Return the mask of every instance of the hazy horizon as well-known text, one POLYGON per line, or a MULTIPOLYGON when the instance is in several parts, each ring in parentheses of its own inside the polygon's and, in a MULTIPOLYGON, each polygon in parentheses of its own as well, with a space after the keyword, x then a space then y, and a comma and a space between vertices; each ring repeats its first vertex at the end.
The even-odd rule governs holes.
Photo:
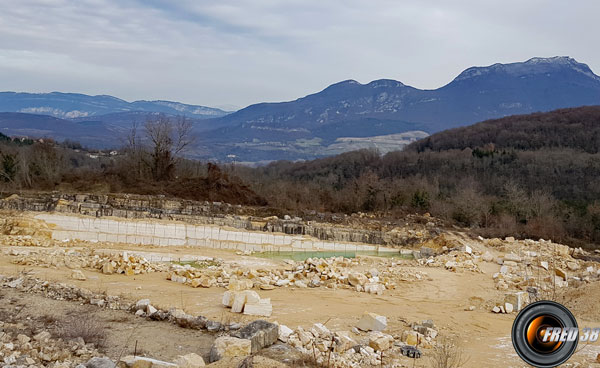
POLYGON ((589 0, 575 3, 532 1, 524 3, 515 0, 494 4, 463 0, 447 4, 437 1, 413 2, 381 1, 292 1, 281 3, 272 0, 224 1, 214 4, 186 0, 174 4, 168 1, 62 0, 7 0, 0 21, 0 74, 4 90, 31 92, 70 92, 94 95, 107 94, 126 100, 169 100, 214 107, 244 107, 253 103, 292 100, 321 90, 330 84, 349 79, 365 83, 378 79, 394 79, 420 89, 435 89, 447 84, 467 67, 524 61, 533 57, 569 56, 589 65, 593 71, 600 70, 600 51, 592 46, 600 28, 595 19, 600 4, 589 0))

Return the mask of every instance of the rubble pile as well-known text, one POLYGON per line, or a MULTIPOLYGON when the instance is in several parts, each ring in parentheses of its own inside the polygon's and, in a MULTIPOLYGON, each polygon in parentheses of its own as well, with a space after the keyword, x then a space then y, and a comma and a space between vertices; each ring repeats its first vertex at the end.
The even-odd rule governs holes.
MULTIPOLYGON (((535 294, 547 294, 556 288, 577 287, 585 283, 589 283, 600 279, 600 268, 598 263, 575 258, 570 253, 584 255, 588 252, 579 249, 575 251, 564 245, 552 243, 548 241, 535 241, 531 240, 504 242, 502 246, 508 253, 492 259, 488 258, 488 261, 497 263, 500 267, 500 271, 493 276, 496 289, 503 291, 514 290, 523 290, 535 294)), ((492 239, 488 243, 499 244, 492 239)))
POLYGON ((99 354, 93 343, 87 343, 80 337, 77 339, 66 341, 54 338, 50 332, 45 330, 36 331, 33 327, 27 325, 28 321, 13 323, 4 322, 0 321, 0 360, 2 367, 39 367, 68 368, 76 366, 79 363, 87 361, 91 358, 99 355, 99 354))
POLYGON ((52 247, 56 242, 52 239, 29 235, 0 235, 0 243, 7 244, 12 246, 27 247, 52 247))
POLYGON ((126 310, 130 308, 130 304, 120 299, 121 297, 102 294, 97 294, 85 289, 62 283, 53 283, 25 275, 17 277, 6 277, 0 276, 0 287, 11 288, 24 292, 39 294, 51 299, 58 300, 66 300, 95 305, 105 308, 116 310, 126 310))
POLYGON ((367 272, 361 272, 354 270, 362 265, 360 258, 331 257, 326 259, 318 258, 309 258, 302 262, 287 260, 283 268, 275 269, 254 269, 234 268, 228 264, 213 264, 200 268, 184 265, 175 264, 171 265, 167 279, 194 287, 220 287, 235 291, 251 289, 271 290, 277 287, 312 288, 322 287, 348 289, 380 295, 387 289, 393 289, 397 287, 396 281, 415 281, 424 280, 429 278, 425 272, 399 267, 399 262, 392 260, 382 260, 377 263, 377 267, 371 267, 367 272))
POLYGON ((167 280, 196 287, 201 287, 208 288, 213 286, 220 287, 227 287, 228 281, 233 273, 240 270, 233 270, 230 265, 224 264, 213 258, 202 261, 198 261, 193 264, 195 265, 187 264, 184 265, 175 263, 171 264, 168 269, 167 280))
POLYGON ((206 330, 212 332, 236 330, 241 327, 237 322, 225 323, 210 320, 203 316, 194 316, 186 313, 182 310, 174 308, 166 310, 152 306, 149 299, 142 299, 135 303, 128 302, 117 296, 97 294, 85 289, 62 283, 53 283, 25 275, 17 277, 5 277, 0 275, 0 287, 17 289, 22 292, 40 294, 48 298, 56 300, 67 300, 114 310, 124 310, 133 313, 137 316, 159 321, 167 321, 185 328, 206 330))
POLYGON ((0 220, 0 235, 3 239, 1 240, 12 240, 16 243, 9 243, 7 244, 23 243, 20 245, 34 245, 36 244, 30 240, 32 240, 31 236, 36 236, 45 240, 51 238, 51 232, 47 224, 43 221, 23 216, 21 212, 16 212, 8 211, 0 220))
POLYGON ((471 247, 467 246, 462 246, 461 248, 449 250, 445 247, 442 248, 442 253, 438 255, 433 255, 433 251, 427 252, 421 247, 421 255, 426 254, 432 254, 426 258, 422 258, 418 260, 420 265, 431 267, 442 267, 453 272, 467 271, 481 273, 482 272, 477 263, 480 259, 480 255, 475 254, 471 247))
POLYGON ((119 254, 101 255, 97 254, 92 250, 83 248, 77 249, 46 249, 33 251, 27 250, 20 250, 16 248, 11 248, 8 252, 9 255, 17 257, 12 259, 12 263, 20 265, 50 267, 66 267, 72 269, 88 268, 100 271, 105 274, 124 274, 128 276, 153 272, 167 272, 168 266, 162 263, 150 262, 143 257, 132 255, 125 252, 119 254))
POLYGON ((424 321, 420 323, 413 323, 410 330, 406 330, 400 335, 396 336, 382 332, 387 328, 386 317, 367 312, 352 331, 331 331, 321 323, 317 323, 307 330, 299 326, 295 331, 284 325, 279 325, 279 340, 288 344, 307 356, 313 356, 318 364, 326 364, 337 367, 377 366, 402 367, 407 363, 400 360, 406 347, 425 348, 431 348, 438 333, 432 321, 424 321))

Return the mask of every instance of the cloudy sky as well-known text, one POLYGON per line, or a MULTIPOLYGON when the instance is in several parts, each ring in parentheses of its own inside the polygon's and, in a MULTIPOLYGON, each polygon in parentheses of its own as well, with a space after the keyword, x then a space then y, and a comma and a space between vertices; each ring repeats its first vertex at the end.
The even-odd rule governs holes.
POLYGON ((211 106, 233 105, 242 107, 255 102, 290 100, 318 91, 330 84, 347 79, 355 79, 362 83, 381 78, 391 78, 419 88, 436 88, 445 84, 469 66, 526 60, 534 56, 569 55, 588 65, 600 75, 600 48, 596 46, 600 27, 597 16, 600 12, 600 2, 596 0, 505 0, 501 1, 463 0, 444 1, 364 0, 45 0, 2 0, 0 16, 0 79, 3 90, 39 92, 58 91, 113 95, 127 100, 146 99, 166 99, 211 106))

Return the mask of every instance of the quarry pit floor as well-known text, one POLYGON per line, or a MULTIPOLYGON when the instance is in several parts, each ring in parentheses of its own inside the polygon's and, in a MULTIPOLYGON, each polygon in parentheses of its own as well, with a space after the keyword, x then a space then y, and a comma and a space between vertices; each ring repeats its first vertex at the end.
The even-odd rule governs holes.
MULTIPOLYGON (((469 359, 465 367, 523 367, 527 366, 517 357, 512 346, 510 334, 515 314, 492 314, 485 302, 497 298, 499 293, 494 286, 492 275, 500 270, 500 266, 492 263, 481 263, 482 273, 466 272, 451 272, 446 269, 420 266, 403 266, 410 270, 426 272, 429 278, 416 282, 400 282, 396 289, 388 290, 382 295, 375 295, 344 289, 312 288, 278 288, 258 291, 261 297, 271 299, 274 314, 266 319, 294 328, 298 326, 309 327, 318 322, 323 323, 331 330, 351 330, 365 311, 387 316, 388 324, 386 334, 401 334, 411 322, 432 319, 442 335, 457 335, 469 359), (468 310, 470 306, 475 306, 475 311, 468 310)), ((194 288, 167 280, 164 271, 130 276, 119 274, 107 274, 87 269, 82 270, 88 280, 82 281, 72 279, 68 268, 52 268, 14 265, 9 257, 2 255, 0 259, 0 274, 9 276, 28 271, 35 277, 54 282, 63 282, 96 292, 105 292, 109 295, 118 295, 130 300, 150 299, 153 305, 162 308, 180 308, 191 314, 202 315, 217 321, 249 322, 255 318, 232 313, 220 304, 225 289, 215 287, 207 288, 194 288)), ((116 243, 108 245, 83 242, 77 246, 118 252, 129 251, 167 254, 176 257, 194 256, 217 257, 226 262, 241 264, 248 267, 266 268, 282 266, 282 261, 237 254, 233 251, 205 248, 181 247, 159 247, 116 243)), ((579 353, 589 366, 600 366, 590 362, 600 351, 600 343, 595 343, 579 353)), ((174 344, 158 351, 156 358, 169 357, 178 346, 174 344)), ((600 317, 582 321, 578 318, 580 325, 600 326, 600 317)), ((430 365, 426 358, 416 361, 416 367, 426 367, 430 365)), ((600 293, 600 287, 596 284, 591 289, 596 296, 600 293)), ((0 255, 7 248, 11 244, 0 244, 0 255)), ((152 346, 145 347, 141 344, 140 349, 153 350, 152 346)))

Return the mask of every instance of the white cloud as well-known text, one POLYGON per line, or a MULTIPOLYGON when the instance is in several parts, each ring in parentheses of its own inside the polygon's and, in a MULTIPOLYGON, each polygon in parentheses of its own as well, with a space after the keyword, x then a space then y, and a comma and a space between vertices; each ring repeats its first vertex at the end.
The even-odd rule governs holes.
POLYGON ((110 94, 127 99, 168 99, 207 105, 245 105, 256 102, 293 99, 319 90, 331 83, 350 78, 365 82, 380 78, 393 78, 420 88, 436 88, 446 83, 468 66, 525 60, 533 56, 571 55, 600 73, 600 51, 594 47, 600 28, 594 16, 600 11, 600 4, 592 0, 573 2, 535 0, 492 2, 469 0, 446 1, 354 0, 221 0, 217 2, 188 0, 4 0, 0 24, 0 75, 4 89, 36 91, 62 90, 95 94, 110 94))

